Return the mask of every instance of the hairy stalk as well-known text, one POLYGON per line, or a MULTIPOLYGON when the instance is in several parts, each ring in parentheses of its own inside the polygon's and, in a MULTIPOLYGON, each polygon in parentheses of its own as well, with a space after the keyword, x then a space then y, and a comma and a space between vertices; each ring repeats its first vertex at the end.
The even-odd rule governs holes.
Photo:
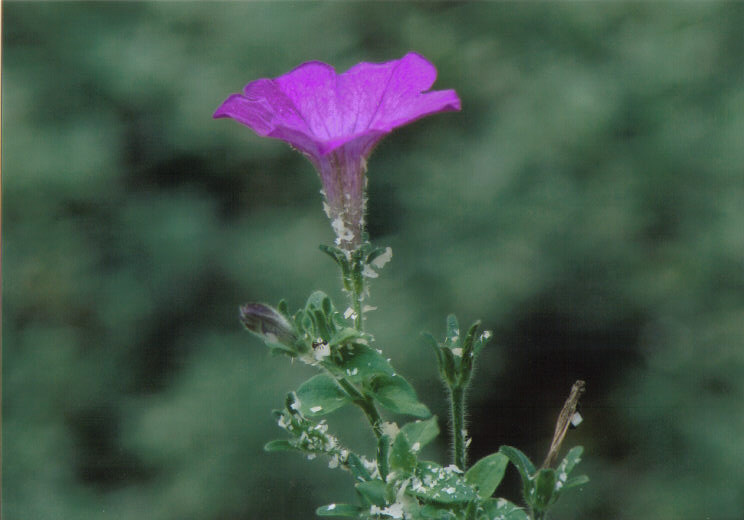
POLYGON ((356 250, 352 255, 352 264, 351 269, 352 273, 351 286, 349 293, 351 300, 351 307, 354 313, 354 327, 361 332, 363 329, 363 301, 366 285, 366 280, 363 274, 364 266, 364 260, 360 250, 356 250))
POLYGON ((452 435, 454 451, 454 464, 464 471, 466 467, 465 417, 465 389, 460 386, 452 386, 450 390, 451 418, 452 435))
POLYGON ((378 412, 371 399, 365 396, 365 400, 356 404, 362 408, 371 425, 374 433, 377 439, 377 452, 376 456, 378 469, 382 479, 385 480, 388 474, 387 461, 387 452, 389 448, 389 440, 383 436, 382 425, 382 420, 378 412))
POLYGON ((351 396, 354 403, 361 408, 368 420, 378 441, 382 435, 382 419, 371 398, 358 389, 353 383, 343 377, 337 380, 342 388, 351 396))
MULTIPOLYGON (((377 452, 376 456, 378 469, 381 477, 385 479, 388 473, 387 462, 388 440, 384 437, 382 429, 382 419, 374 403, 373 399, 358 389, 350 382, 344 378, 339 381, 344 388, 353 398, 354 403, 362 409, 370 424, 377 440, 377 452)), ((354 329, 363 332, 363 299, 366 281, 362 273, 365 266, 361 257, 355 260, 351 270, 353 274, 348 282, 350 302, 354 315, 354 329)))
POLYGON ((360 331, 363 331, 363 307, 362 302, 363 298, 362 294, 358 294, 354 291, 351 295, 351 304, 354 314, 354 328, 360 331))

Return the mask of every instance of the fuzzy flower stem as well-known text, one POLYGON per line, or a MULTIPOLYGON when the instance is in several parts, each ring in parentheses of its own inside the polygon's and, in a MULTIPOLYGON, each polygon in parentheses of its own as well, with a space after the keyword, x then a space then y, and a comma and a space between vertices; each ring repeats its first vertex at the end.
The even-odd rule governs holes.
POLYGON ((385 463, 387 457, 384 451, 384 445, 386 444, 383 439, 382 419, 372 399, 368 396, 359 390, 349 381, 345 377, 338 380, 343 389, 352 396, 353 401, 364 413, 370 424, 378 442, 377 456, 379 472, 384 479, 387 475, 387 469, 385 463))
POLYGON ((350 293, 351 305, 354 312, 354 328, 361 332, 363 331, 363 299, 364 287, 362 286, 361 292, 354 290, 350 293))
POLYGON ((454 464, 464 471, 466 467, 465 417, 465 389, 461 386, 452 386, 450 390, 451 418, 452 435, 454 452, 454 464))

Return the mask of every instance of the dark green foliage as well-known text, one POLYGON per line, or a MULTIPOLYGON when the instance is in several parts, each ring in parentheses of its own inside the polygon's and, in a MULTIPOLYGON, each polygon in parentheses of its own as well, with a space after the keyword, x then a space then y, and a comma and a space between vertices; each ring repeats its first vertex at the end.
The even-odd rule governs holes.
POLYGON ((495 453, 481 459, 468 469, 465 475, 466 481, 478 490, 478 495, 484 499, 491 497, 500 483, 504 475, 508 461, 507 457, 500 453, 495 453))
POLYGON ((371 393, 382 406, 396 413, 412 415, 416 417, 426 418, 431 415, 426 405, 418 401, 415 391, 406 380, 399 376, 378 375, 371 378, 369 382, 369 389, 371 393))
POLYGON ((522 497, 532 513, 534 519, 543 519, 547 511, 558 499, 565 490, 574 487, 587 483, 589 479, 585 475, 569 478, 569 474, 580 460, 583 448, 579 446, 572 448, 556 469, 545 467, 537 469, 527 456, 518 449, 508 446, 502 446, 500 450, 512 463, 517 469, 522 481, 522 497))

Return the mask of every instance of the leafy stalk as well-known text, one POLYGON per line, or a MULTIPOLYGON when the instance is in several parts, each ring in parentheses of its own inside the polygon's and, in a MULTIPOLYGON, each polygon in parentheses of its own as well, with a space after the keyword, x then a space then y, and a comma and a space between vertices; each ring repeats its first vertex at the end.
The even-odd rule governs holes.
POLYGON ((462 470, 466 469, 466 451, 465 428, 465 389, 460 386, 450 388, 452 434, 454 450, 454 464, 462 470))

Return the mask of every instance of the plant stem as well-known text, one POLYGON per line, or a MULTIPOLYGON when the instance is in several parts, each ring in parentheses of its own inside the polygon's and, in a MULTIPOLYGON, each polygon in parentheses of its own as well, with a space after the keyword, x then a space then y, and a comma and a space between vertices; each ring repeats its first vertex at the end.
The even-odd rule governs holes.
POLYGON ((364 412, 372 426, 373 431, 377 439, 377 450, 376 457, 378 470, 382 479, 385 480, 388 472, 387 465, 387 453, 390 441, 383 435, 382 426, 382 420, 372 400, 368 397, 364 395, 365 399, 357 403, 364 412))
MULTIPOLYGON (((377 448, 376 459, 378 470, 382 479, 386 479, 388 473, 387 460, 390 440, 383 434, 382 425, 382 419, 374 403, 373 399, 363 391, 359 391, 352 383, 345 380, 345 386, 354 388, 350 395, 354 395, 354 402, 362 409, 371 425, 377 440, 377 448)), ((363 301, 366 285, 366 280, 363 273, 364 269, 364 260, 360 248, 351 253, 351 278, 345 278, 345 286, 350 288, 349 293, 351 307, 354 314, 354 328, 363 333, 363 301)))
POLYGON ((364 296, 367 281, 364 275, 364 261, 361 249, 358 249, 351 254, 351 289, 350 293, 351 303, 351 307, 354 313, 354 327, 361 332, 363 329, 363 308, 362 303, 364 296))
POLYGON ((372 400, 368 397, 364 395, 364 400, 356 402, 363 411, 367 417, 372 427, 375 436, 379 439, 382 435, 382 420, 372 400))
POLYGON ((452 435, 454 449, 454 464, 464 471, 466 468, 465 464, 466 460, 465 431, 465 389, 460 386, 450 387, 451 415, 452 435))
POLYGON ((361 332, 363 331, 362 301, 363 297, 362 294, 357 294, 356 292, 352 292, 351 296, 352 300, 352 307, 354 314, 354 328, 361 332))
POLYGON ((380 474, 383 479, 387 477, 387 441, 383 440, 382 419, 374 403, 373 399, 358 389, 349 381, 345 377, 341 377, 338 381, 344 390, 351 396, 354 403, 361 408, 368 420, 371 426, 377 440, 377 463, 380 474))

